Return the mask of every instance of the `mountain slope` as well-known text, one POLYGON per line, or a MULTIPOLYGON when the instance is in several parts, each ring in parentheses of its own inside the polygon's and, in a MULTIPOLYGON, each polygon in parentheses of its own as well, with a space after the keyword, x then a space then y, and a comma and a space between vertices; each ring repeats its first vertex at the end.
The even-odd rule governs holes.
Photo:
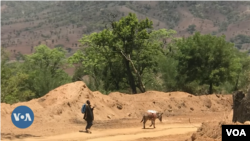
POLYGON ((113 13, 117 14, 116 20, 123 16, 125 16, 130 12, 136 13, 139 19, 148 18, 153 20, 155 29, 164 28, 170 28, 174 29, 179 33, 175 36, 182 37, 190 36, 193 31, 199 31, 202 33, 211 33, 215 35, 220 35, 225 34, 228 40, 236 42, 239 49, 248 49, 250 41, 249 37, 250 35, 250 21, 249 2, 165 2, 148 2, 141 2, 137 1, 133 2, 107 2, 89 1, 91 2, 77 1, 72 1, 68 2, 64 1, 51 2, 47 1, 39 2, 34 1, 28 2, 21 2, 5 1, 1 3, 2 19, 1 23, 2 47, 5 47, 12 52, 12 59, 20 52, 24 54, 29 54, 33 52, 33 47, 41 44, 45 44, 52 48, 59 46, 63 46, 71 54, 80 47, 78 41, 82 36, 84 34, 88 34, 92 32, 102 30, 107 22, 109 13, 113 13))

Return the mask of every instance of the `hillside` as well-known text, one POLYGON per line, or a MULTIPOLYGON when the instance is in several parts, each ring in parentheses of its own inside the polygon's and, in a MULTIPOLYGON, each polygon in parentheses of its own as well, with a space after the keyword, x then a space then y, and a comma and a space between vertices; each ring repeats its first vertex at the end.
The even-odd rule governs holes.
POLYGON ((194 30, 199 31, 202 33, 211 33, 215 35, 220 35, 225 34, 228 40, 235 42, 238 48, 244 50, 248 49, 250 41, 250 14, 249 10, 250 2, 153 2, 138 2, 99 2, 95 1, 91 2, 77 1, 65 2, 67 1, 57 2, 38 2, 34 1, 30 2, 23 2, 3 1, 1 4, 1 13, 2 18, 1 23, 1 46, 7 48, 12 54, 12 59, 15 59, 19 52, 23 54, 29 54, 33 52, 33 48, 40 44, 45 44, 52 48, 59 46, 61 46, 68 50, 69 55, 73 54, 80 46, 78 41, 82 36, 84 34, 88 34, 95 31, 103 30, 108 20, 108 14, 113 13, 117 14, 116 20, 130 12, 136 13, 139 19, 148 18, 153 20, 155 29, 164 28, 170 28, 177 31, 177 37, 188 37, 194 30))

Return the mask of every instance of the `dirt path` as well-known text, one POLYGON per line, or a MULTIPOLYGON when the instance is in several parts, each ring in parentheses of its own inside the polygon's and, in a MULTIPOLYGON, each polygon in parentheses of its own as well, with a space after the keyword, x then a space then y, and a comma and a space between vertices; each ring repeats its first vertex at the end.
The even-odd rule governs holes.
MULTIPOLYGON (((107 141, 134 141, 140 139, 140 141, 147 138, 155 138, 163 136, 171 135, 184 134, 192 132, 194 132, 198 129, 196 128, 201 125, 200 123, 192 124, 187 123, 187 124, 169 124, 155 125, 157 126, 155 129, 151 128, 142 129, 141 127, 126 128, 120 129, 101 130, 101 129, 94 130, 92 134, 88 134, 84 132, 76 132, 54 136, 44 137, 30 138, 20 139, 16 139, 14 140, 27 141, 52 141, 50 140, 57 141, 100 141, 98 140, 107 141)), ((3 141, 7 141, 6 138, 5 140, 1 140, 3 141)))
MULTIPOLYGON (((214 95, 194 96, 190 94, 182 92, 171 92, 167 93, 155 91, 147 91, 146 93, 133 95, 129 95, 117 92, 110 93, 109 95, 104 95, 99 92, 93 92, 87 88, 86 84, 81 81, 77 81, 77 82, 66 84, 55 89, 39 99, 34 99, 28 102, 22 102, 12 105, 1 103, 1 140, 38 141, 96 141, 100 140, 117 141, 147 141, 151 139, 164 141, 162 139, 178 141, 184 141, 186 137, 190 139, 190 132, 195 132, 201 122, 220 120, 231 112, 232 99, 232 95, 214 95), (35 115, 35 119, 32 125, 26 129, 20 129, 14 126, 10 118, 13 109, 20 105, 25 105, 31 107, 35 115), (94 112, 95 116, 94 124, 92 128, 94 134, 88 134, 78 131, 85 128, 86 124, 80 111, 82 104, 88 98, 93 104, 97 104, 96 108, 94 112), (141 121, 142 115, 147 109, 153 109, 164 113, 162 123, 157 120, 155 129, 142 129, 142 125, 141 121), (196 125, 192 125, 195 121, 196 125)), ((147 122, 147 127, 150 125, 147 122)))

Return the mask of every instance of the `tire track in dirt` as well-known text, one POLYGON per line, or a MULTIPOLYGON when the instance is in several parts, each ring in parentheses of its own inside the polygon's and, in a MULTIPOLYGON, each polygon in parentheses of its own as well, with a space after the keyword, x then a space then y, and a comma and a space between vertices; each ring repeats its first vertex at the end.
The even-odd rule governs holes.
MULTIPOLYGON (((184 123, 186 124, 171 124, 157 125, 155 129, 151 128, 142 129, 140 125, 140 127, 126 128, 121 129, 101 130, 93 130, 93 134, 89 134, 82 132, 76 132, 54 136, 44 137, 30 138, 20 139, 16 139, 13 141, 52 141, 50 140, 57 141, 101 141, 99 140, 106 141, 131 141, 139 139, 141 139, 149 137, 157 137, 169 135, 183 134, 191 132, 195 132, 197 129, 197 127, 201 125, 200 123, 192 124, 184 123)), ((1 140, 4 141, 8 141, 6 140, 1 140)))
POLYGON ((176 128, 166 128, 162 130, 154 131, 150 132, 134 133, 133 135, 133 133, 121 135, 109 136, 99 138, 89 139, 86 141, 101 141, 99 140, 106 141, 131 141, 144 138, 151 137, 151 138, 169 135, 180 134, 184 134, 190 132, 194 132, 198 129, 194 127, 178 127, 176 128))

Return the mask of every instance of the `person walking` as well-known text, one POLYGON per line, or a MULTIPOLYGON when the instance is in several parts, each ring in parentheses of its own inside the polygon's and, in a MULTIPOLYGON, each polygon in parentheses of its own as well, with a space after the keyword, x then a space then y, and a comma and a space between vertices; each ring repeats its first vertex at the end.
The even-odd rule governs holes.
POLYGON ((93 111, 95 107, 91 108, 91 105, 89 100, 87 100, 86 103, 87 103, 86 108, 83 119, 87 122, 86 128, 85 128, 87 133, 92 133, 90 130, 90 129, 93 124, 94 116, 93 111))

